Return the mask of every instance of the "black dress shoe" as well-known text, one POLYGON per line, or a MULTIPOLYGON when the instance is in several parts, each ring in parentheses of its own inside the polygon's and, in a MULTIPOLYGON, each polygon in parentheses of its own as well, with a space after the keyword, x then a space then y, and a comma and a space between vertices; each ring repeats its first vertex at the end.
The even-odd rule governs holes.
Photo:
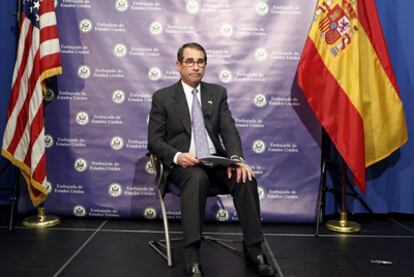
POLYGON ((203 272, 200 264, 198 263, 194 263, 190 264, 187 264, 185 268, 185 276, 192 277, 201 277, 203 276, 203 272))
POLYGON ((265 255, 261 254, 254 259, 252 258, 248 255, 245 256, 247 265, 253 267, 258 275, 259 276, 276 276, 276 273, 273 267, 269 264, 265 255))

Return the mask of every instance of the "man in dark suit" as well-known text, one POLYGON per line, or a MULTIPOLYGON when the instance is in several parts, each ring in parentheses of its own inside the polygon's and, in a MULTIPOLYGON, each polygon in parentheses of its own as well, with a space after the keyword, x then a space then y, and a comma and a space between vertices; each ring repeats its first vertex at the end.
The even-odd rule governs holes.
POLYGON ((176 65, 182 79, 171 86, 156 91, 153 95, 148 128, 148 147, 150 152, 158 156, 166 168, 165 179, 173 182, 178 185, 181 191, 181 210, 184 239, 184 263, 186 276, 202 276, 199 253, 208 186, 219 186, 227 190, 233 197, 234 203, 244 236, 244 249, 247 263, 254 266, 260 276, 275 276, 275 271, 268 263, 266 257, 263 253, 261 245, 264 240, 260 220, 260 206, 256 181, 251 167, 244 162, 240 137, 228 106, 226 89, 220 85, 201 82, 208 62, 205 49, 197 43, 186 43, 178 50, 176 65), (219 166, 211 168, 201 164, 199 158, 211 155, 216 155, 231 158, 240 163, 229 167, 219 166))

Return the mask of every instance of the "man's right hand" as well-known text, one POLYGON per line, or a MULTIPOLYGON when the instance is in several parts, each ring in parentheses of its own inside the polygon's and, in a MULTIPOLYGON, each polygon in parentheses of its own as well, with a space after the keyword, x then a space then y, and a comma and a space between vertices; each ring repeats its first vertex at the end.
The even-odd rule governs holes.
POLYGON ((189 153, 180 153, 177 157, 177 161, 178 165, 184 168, 194 166, 200 163, 200 162, 193 154, 189 153))

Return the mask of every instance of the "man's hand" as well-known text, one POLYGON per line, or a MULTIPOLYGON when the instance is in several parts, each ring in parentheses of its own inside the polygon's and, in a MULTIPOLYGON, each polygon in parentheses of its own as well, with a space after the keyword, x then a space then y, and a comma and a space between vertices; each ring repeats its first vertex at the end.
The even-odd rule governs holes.
POLYGON ((254 173, 249 165, 245 163, 238 163, 237 165, 228 167, 227 170, 227 175, 230 180, 234 171, 236 174, 236 182, 239 183, 240 183, 241 180, 244 183, 246 183, 246 180, 252 181, 252 177, 254 177, 254 173))
POLYGON ((189 153, 180 153, 177 157, 177 161, 178 165, 184 168, 194 166, 200 163, 200 162, 193 154, 189 153))

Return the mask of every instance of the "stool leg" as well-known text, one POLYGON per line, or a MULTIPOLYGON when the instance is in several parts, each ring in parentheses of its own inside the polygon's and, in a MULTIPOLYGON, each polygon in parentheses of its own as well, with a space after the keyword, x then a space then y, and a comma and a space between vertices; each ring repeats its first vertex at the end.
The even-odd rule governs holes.
POLYGON ((171 246, 171 244, 169 234, 168 220, 167 217, 165 205, 163 197, 162 197, 160 192, 158 191, 161 207, 162 217, 164 229, 165 237, 165 241, 167 256, 167 263, 169 267, 173 267, 174 265, 172 257, 171 246))

